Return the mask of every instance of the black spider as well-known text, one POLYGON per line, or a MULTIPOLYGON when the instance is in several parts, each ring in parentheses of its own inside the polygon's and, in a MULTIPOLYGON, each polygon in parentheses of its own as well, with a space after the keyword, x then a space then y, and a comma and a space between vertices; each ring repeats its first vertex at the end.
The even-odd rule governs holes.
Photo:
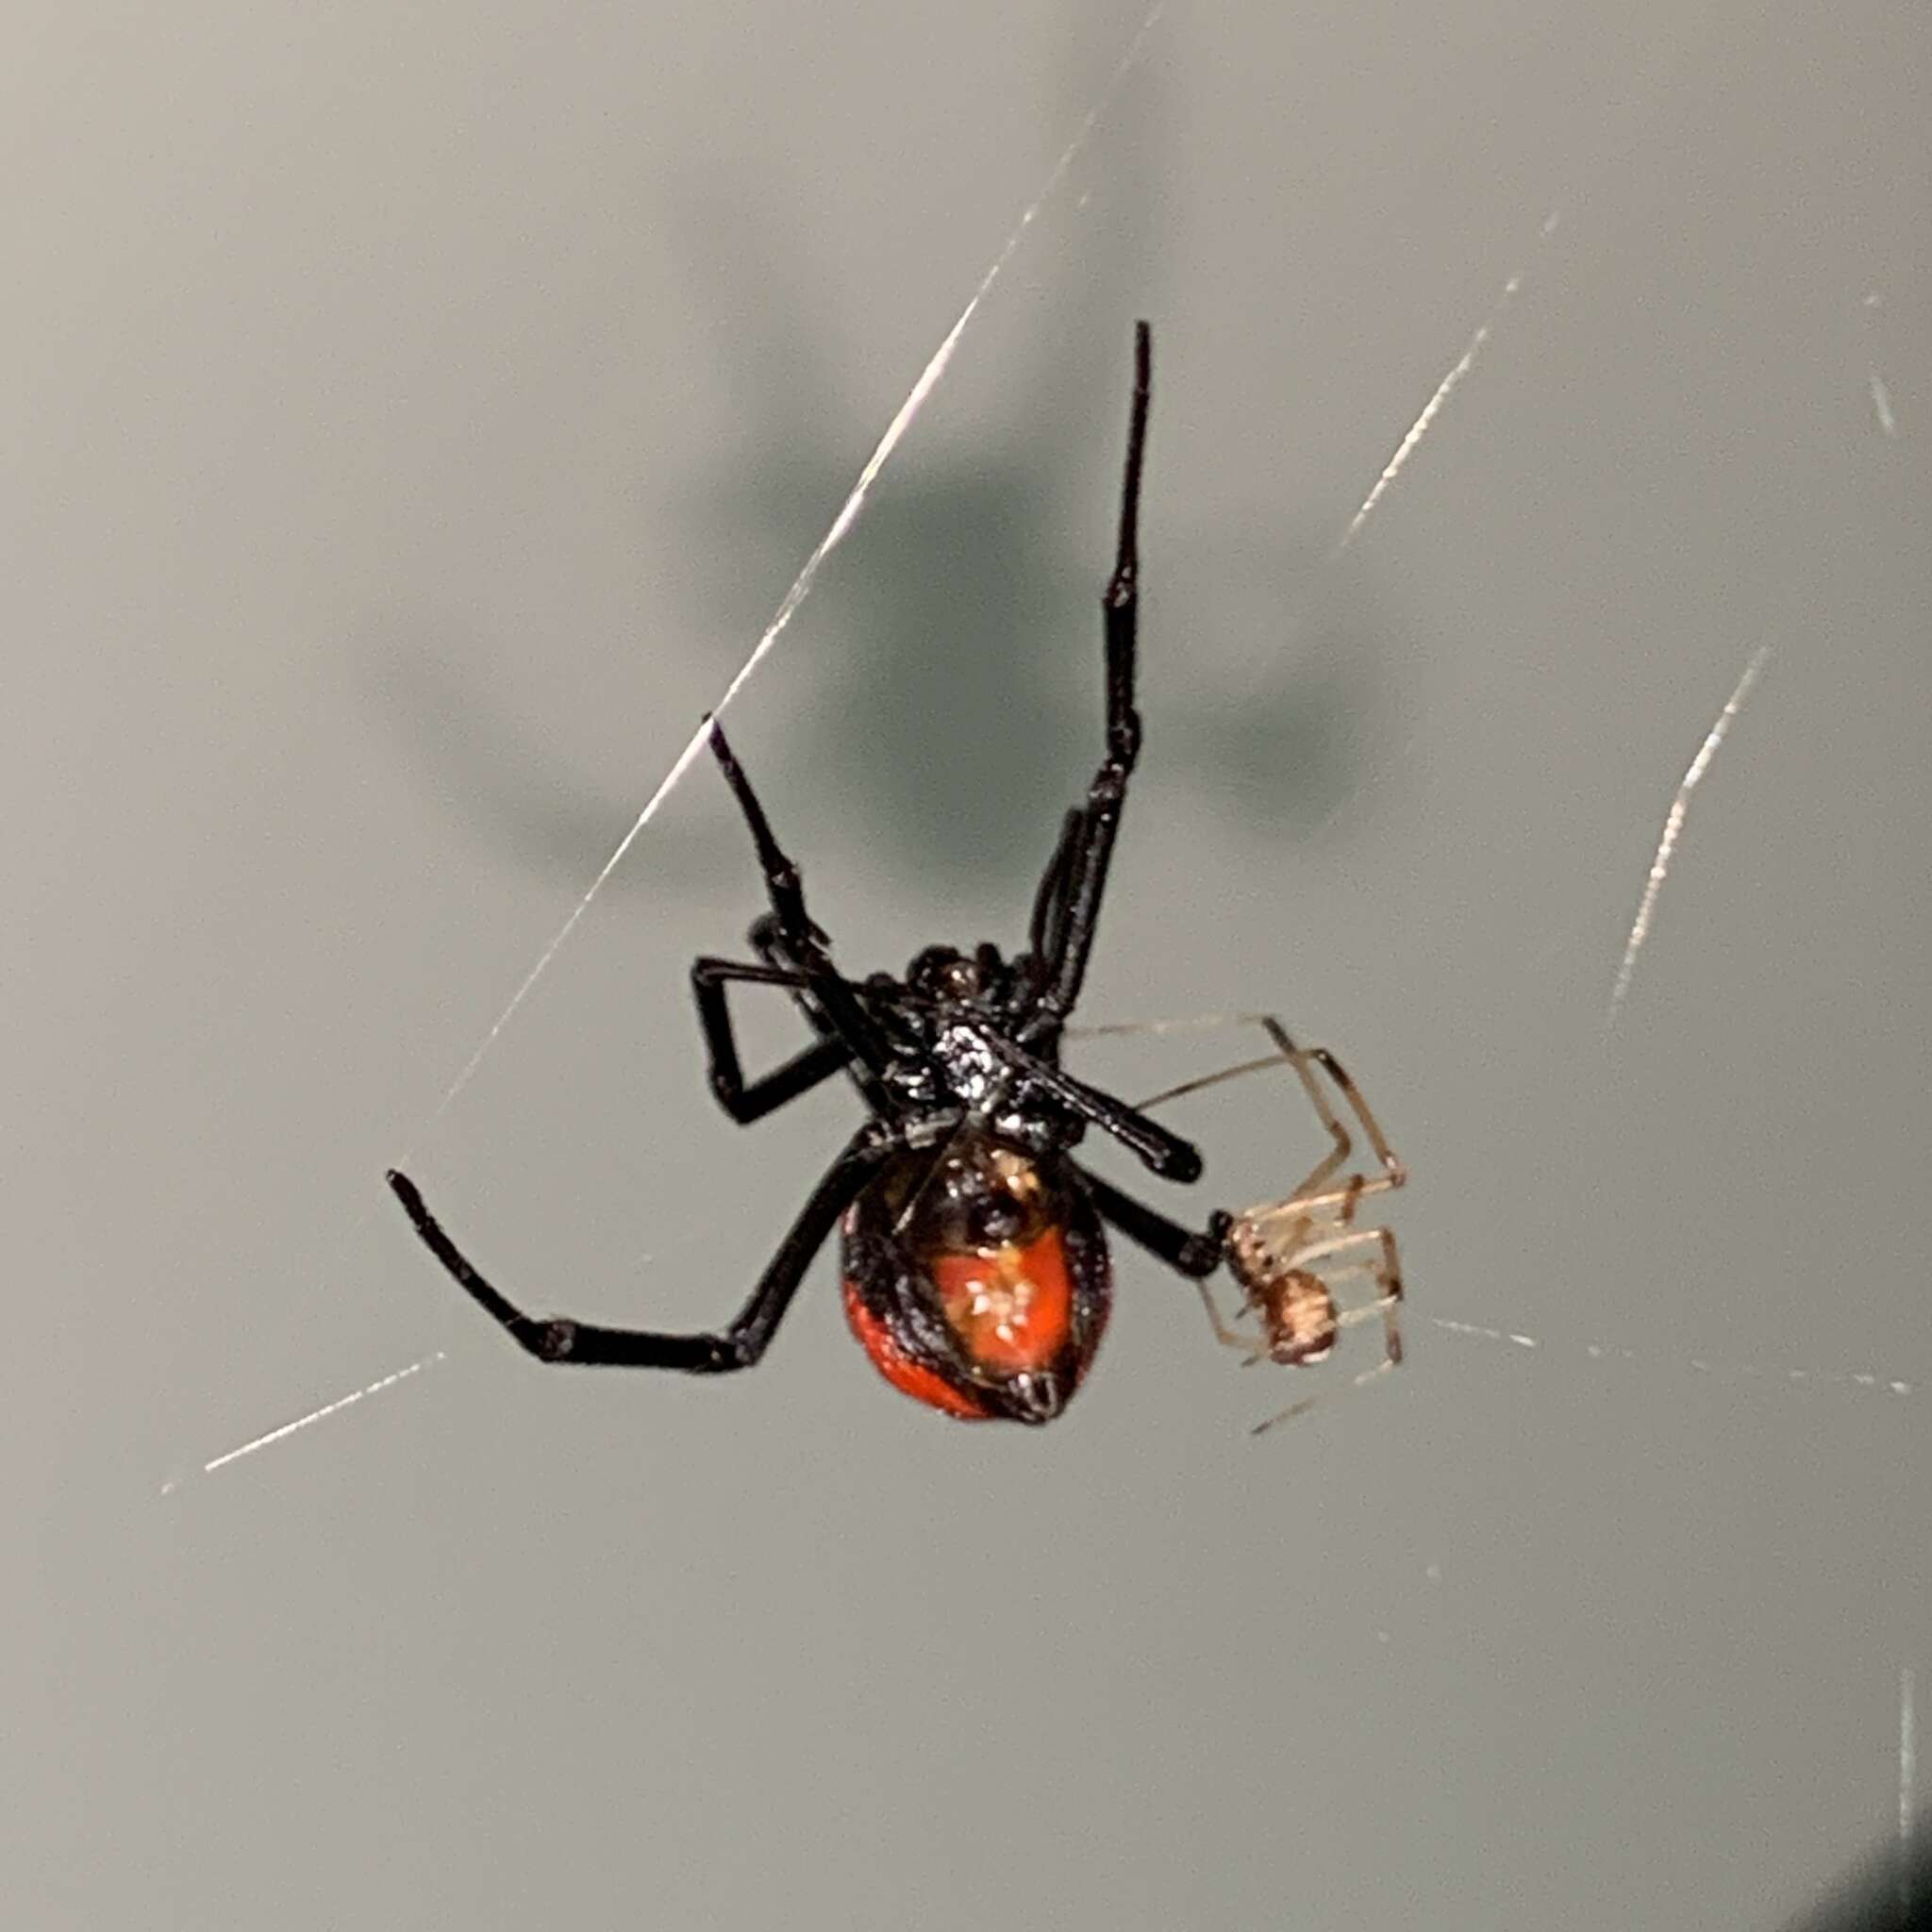
POLYGON ((1138 508, 1151 386, 1151 334, 1143 322, 1135 329, 1136 368, 1115 569, 1104 593, 1108 749, 1081 805, 1071 809, 1034 897, 1027 950, 1008 961, 989 942, 968 955, 941 946, 918 954, 902 981, 882 973, 857 983, 836 971, 827 938, 808 914, 798 868, 778 846, 758 799, 714 720, 709 741, 755 840, 772 907, 748 936, 760 964, 701 957, 691 969, 717 1099, 741 1124, 756 1121, 842 1069, 855 1082, 871 1114, 819 1183, 738 1317, 722 1333, 669 1334, 526 1316, 488 1283, 453 1244, 405 1174, 388 1178, 425 1242, 470 1294, 528 1351, 544 1361, 723 1373, 759 1361, 818 1248, 843 1216, 844 1292, 848 1320, 877 1367, 900 1390, 955 1417, 1044 1423, 1060 1412, 1090 1366, 1109 1309, 1112 1277, 1102 1224, 1109 1224, 1188 1277, 1204 1280, 1223 1259, 1233 1217, 1218 1210, 1194 1233, 1078 1166, 1070 1153, 1091 1124, 1115 1137, 1159 1177, 1192 1183, 1203 1170, 1196 1148, 1144 1114, 1059 1067, 1061 1031, 1080 994, 1141 727, 1135 703, 1138 508), (786 988, 818 1038, 794 1058, 750 1083, 741 1073, 724 991, 731 981, 786 988))

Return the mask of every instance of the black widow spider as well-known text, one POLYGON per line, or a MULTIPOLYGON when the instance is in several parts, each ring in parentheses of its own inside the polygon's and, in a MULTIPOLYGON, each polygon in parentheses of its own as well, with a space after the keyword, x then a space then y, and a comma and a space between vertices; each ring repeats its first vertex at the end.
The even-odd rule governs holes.
MULTIPOLYGON (((1140 323, 1115 570, 1103 593, 1108 747, 1082 805, 1071 808, 1034 896, 1027 950, 1008 961, 989 942, 969 955, 940 945, 920 952, 901 981, 883 972, 857 983, 836 971, 826 936, 808 914, 799 869, 778 845, 750 784, 714 720, 709 742, 752 833, 772 908, 749 931, 759 964, 700 957, 691 974, 716 1098, 736 1122, 750 1124, 843 1069, 855 1082, 871 1113, 816 1187, 738 1317, 721 1333, 670 1334, 527 1316, 487 1282, 458 1249, 403 1173, 387 1176, 421 1238, 473 1299, 541 1361, 724 1373, 760 1360, 816 1252, 842 1216, 844 1303, 852 1329, 883 1374, 899 1390, 955 1418, 1047 1423, 1063 1409, 1090 1366, 1109 1312, 1111 1274, 1103 1224, 1109 1224, 1183 1274, 1201 1282, 1229 1257, 1270 1336, 1282 1323, 1225 1210, 1193 1232, 1080 1167, 1070 1153, 1091 1124, 1114 1137, 1161 1178, 1192 1183, 1203 1172, 1197 1148, 1136 1108, 1060 1068, 1060 1038, 1083 984, 1141 725, 1135 705, 1138 508, 1151 388, 1151 332, 1140 323), (788 989, 817 1039, 791 1059, 749 1083, 741 1072, 724 990, 733 981, 788 989)), ((1323 1200, 1352 1211, 1357 1190, 1323 1200)))

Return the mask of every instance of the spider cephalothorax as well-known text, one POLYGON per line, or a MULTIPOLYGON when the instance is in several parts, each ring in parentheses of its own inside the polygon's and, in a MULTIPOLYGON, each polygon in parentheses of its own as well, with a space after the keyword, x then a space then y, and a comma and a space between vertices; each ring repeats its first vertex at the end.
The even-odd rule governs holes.
POLYGON ((420 1235, 467 1291, 525 1348, 544 1360, 724 1373, 760 1359, 815 1253, 841 1222, 845 1307, 854 1331, 888 1381, 952 1417, 1043 1423, 1059 1413, 1090 1366, 1108 1316, 1112 1279, 1104 1225, 1112 1226, 1185 1275, 1202 1281, 1223 1261, 1234 1218, 1219 1210, 1192 1231, 1090 1174, 1072 1154, 1090 1127, 1114 1138, 1160 1178, 1191 1183, 1203 1168, 1196 1148, 1138 1108, 1079 1080, 1058 1065, 1060 1039, 1084 980, 1141 726, 1135 704, 1138 503, 1152 376, 1149 329, 1136 332, 1136 370, 1115 568, 1103 594, 1107 748, 1081 804, 1070 809, 1034 896, 1026 949, 1008 960, 994 946, 925 948, 901 978, 846 979, 834 965, 829 939, 808 914, 799 869, 778 845, 754 791, 714 722, 710 745, 752 834, 771 907, 748 934, 756 960, 697 959, 691 978, 715 1097, 735 1121, 748 1124, 841 1071, 853 1081, 870 1114, 815 1188, 737 1319, 718 1333, 673 1334, 528 1317, 487 1282, 457 1249, 406 1175, 389 1177, 420 1235), (735 982, 787 990, 815 1038, 786 1063, 748 1082, 741 1070, 726 993, 735 982))
MULTIPOLYGON (((1012 1037, 1012 1021, 1026 991, 1025 958, 1009 965, 991 943, 983 943, 970 956, 941 945, 925 949, 912 960, 902 982, 879 973, 866 982, 861 995, 876 1023, 888 1056, 880 1076, 903 1106, 923 1111, 953 1107, 988 1114, 1011 1092, 1023 1052, 1012 1037)), ((774 936, 755 929, 752 942, 771 958, 774 936)))

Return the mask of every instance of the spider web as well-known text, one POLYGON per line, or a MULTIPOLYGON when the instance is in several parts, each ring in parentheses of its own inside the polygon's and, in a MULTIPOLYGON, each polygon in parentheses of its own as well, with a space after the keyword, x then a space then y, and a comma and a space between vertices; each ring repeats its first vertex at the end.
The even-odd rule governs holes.
MULTIPOLYGON (((1058 192, 1126 76, 1141 59, 1165 10, 1157 5, 1148 14, 1038 192, 1018 218, 950 329, 926 361, 819 542, 809 554, 741 667, 726 684, 714 708, 721 715, 748 684, 809 595, 823 564, 855 526, 877 480, 943 376, 964 334, 1042 210, 1058 192)), ((421 1132, 431 1132, 459 1097, 670 794, 697 764, 706 745, 707 726, 700 724, 424 1121, 421 1132)), ((1706 775, 1773 651, 1768 644, 1756 651, 1708 729, 1670 804, 1608 998, 1605 1025, 1612 1027, 1626 1000, 1685 827, 1691 795, 1706 775)), ((1521 265, 1508 274, 1498 295, 1402 435, 1332 544, 1330 561, 1339 561, 1363 534, 1477 362, 1523 289, 1528 270, 1521 265)), ((1913 1381, 1874 1370, 1665 1355, 1601 1339, 1576 1343, 1590 1361, 1670 1366, 1696 1374, 1911 1395, 1913 1381)), ((438 1348, 206 1458, 199 1473, 212 1474, 407 1382, 448 1357, 438 1348)), ((1542 1346, 1536 1338, 1513 1329, 1437 1314, 1424 1318, 1443 1333, 1530 1351, 1542 1346)), ((1156 1033, 1241 1024, 1244 1016, 1210 1015, 1146 1024, 1156 1033)), ((1889 438, 1897 428, 1874 362, 1869 376, 1880 427, 1889 438)), ((1537 240, 1545 242, 1558 230, 1561 210, 1552 210, 1541 223, 1537 240)), ((160 1485, 163 1495, 176 1492, 184 1478, 175 1474, 160 1485)), ((1317 823, 1324 824, 1347 805, 1344 796, 1317 823)))
MULTIPOLYGON (((1605 1035, 1602 1078, 1615 1080, 1641 1044, 1640 1016, 1680 998, 1709 957, 1677 949, 1708 941, 1737 908, 1735 836, 1722 863, 1700 863, 1700 840, 1748 784, 1789 755, 1799 734, 1801 651, 1784 638, 1774 643, 1742 640, 1720 664, 1705 654, 1672 691, 1669 723, 1631 787, 1642 790, 1651 841, 1593 892, 1594 914, 1546 928, 1548 957, 1574 963, 1605 1035), (1777 674, 1758 680, 1776 654, 1777 674)), ((1500 1278, 1476 1294, 1466 1272, 1454 1288, 1425 1243, 1410 1251, 1411 1318, 1444 1341, 1424 1371, 1455 1378, 1453 1349, 1524 1370, 1524 1384, 1555 1375, 1674 1391, 1687 1402, 1774 1404, 1790 1430, 1830 1426, 1820 1398, 1890 1407, 1919 1391, 1921 1364, 1839 1357, 1830 1327, 1739 1333, 1734 1350, 1681 1341, 1674 1328, 1630 1331, 1608 1303, 1589 1302, 1554 1324, 1500 1278)), ((1314 543, 1326 568, 1372 557, 1384 531, 1415 510, 1441 512, 1428 480, 1440 441, 1490 431, 1499 402, 1484 382, 1504 357, 1530 358, 1545 283, 1560 291, 1565 265, 1553 238, 1591 237, 1590 211, 1542 215, 1541 203, 1528 206, 1480 270, 1485 291, 1443 323, 1431 377, 1391 404, 1378 467, 1335 493, 1338 508, 1314 543)), ((1123 78, 1143 59, 1162 15, 1148 13, 1036 197, 1025 208, 891 422, 852 489, 718 702, 728 705, 765 661, 812 588, 821 565, 876 503, 872 488, 910 430, 991 291, 1107 113, 1123 78)), ((1876 291, 1846 295, 1843 317, 1862 435, 1881 453, 1915 447, 1910 379, 1899 374, 1896 340, 1883 334, 1887 305, 1876 291)), ((417 1130, 419 1139, 441 1125, 659 808, 692 767, 703 740, 694 734, 417 1130)), ((440 1347, 369 1377, 199 1463, 210 1475, 411 1387, 447 1357, 440 1347)), ((1424 736, 1399 724, 1297 830, 1310 841, 1401 777, 1424 736)), ((1896 1679, 1900 1911, 1910 1913, 1916 1768, 1915 1670, 1900 1660, 1896 1679)), ((1385 1068, 1376 1096, 1400 1141, 1403 1116, 1385 1068)), ((1427 1168, 1391 1217, 1399 1224, 1427 1203, 1427 1168)), ((1554 773, 1539 767, 1523 780, 1525 798, 1554 788, 1554 773)), ((1427 1580, 1439 1589, 1442 1564, 1431 1562, 1427 1580)))

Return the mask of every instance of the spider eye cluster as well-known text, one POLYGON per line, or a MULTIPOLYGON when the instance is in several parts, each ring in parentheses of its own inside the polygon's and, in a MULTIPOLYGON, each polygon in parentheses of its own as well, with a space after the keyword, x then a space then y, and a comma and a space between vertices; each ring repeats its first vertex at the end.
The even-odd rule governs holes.
POLYGON ((981 990, 981 977, 975 963, 951 947, 936 946, 924 950, 911 962, 908 972, 908 984, 917 991, 938 999, 964 1002, 974 1001, 981 990))

